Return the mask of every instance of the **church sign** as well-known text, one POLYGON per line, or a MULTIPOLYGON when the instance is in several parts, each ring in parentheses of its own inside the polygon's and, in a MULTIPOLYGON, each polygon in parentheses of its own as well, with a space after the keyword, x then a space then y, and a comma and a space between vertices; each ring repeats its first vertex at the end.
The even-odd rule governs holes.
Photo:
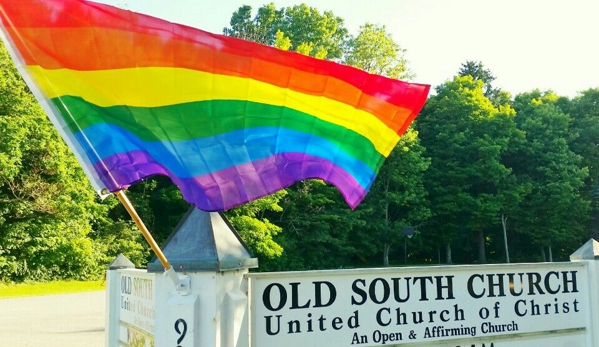
POLYGON ((584 344, 590 303, 585 263, 515 264, 480 266, 456 266, 408 268, 397 268, 249 274, 250 320, 251 346, 316 346, 318 341, 326 341, 326 347, 373 346, 387 346, 416 344, 447 347, 466 346, 529 346, 533 343, 542 343, 546 347, 567 345, 571 347, 584 344))

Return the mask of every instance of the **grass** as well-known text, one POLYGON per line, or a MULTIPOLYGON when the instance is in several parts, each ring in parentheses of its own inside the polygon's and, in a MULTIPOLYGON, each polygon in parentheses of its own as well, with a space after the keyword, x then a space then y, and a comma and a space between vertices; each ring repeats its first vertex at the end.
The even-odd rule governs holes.
POLYGON ((0 283, 0 299, 14 297, 33 296, 48 295, 72 293, 95 291, 106 290, 106 284, 102 279, 97 281, 60 281, 43 283, 23 284, 4 284, 0 283))

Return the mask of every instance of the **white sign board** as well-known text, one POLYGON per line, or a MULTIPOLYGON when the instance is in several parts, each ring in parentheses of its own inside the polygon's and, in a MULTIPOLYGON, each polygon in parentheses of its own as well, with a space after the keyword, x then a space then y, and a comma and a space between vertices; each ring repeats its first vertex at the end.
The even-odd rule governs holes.
POLYGON ((121 346, 140 347, 154 347, 155 313, 155 274, 139 272, 123 271, 120 274, 120 320, 119 339, 121 346))
POLYGON ((588 310, 590 304, 586 267, 581 263, 547 263, 479 266, 459 266, 371 269, 249 274, 251 346, 318 346, 337 347, 360 346, 381 346, 413 344, 449 347, 464 346, 566 346, 586 346, 585 328, 590 314, 588 310))

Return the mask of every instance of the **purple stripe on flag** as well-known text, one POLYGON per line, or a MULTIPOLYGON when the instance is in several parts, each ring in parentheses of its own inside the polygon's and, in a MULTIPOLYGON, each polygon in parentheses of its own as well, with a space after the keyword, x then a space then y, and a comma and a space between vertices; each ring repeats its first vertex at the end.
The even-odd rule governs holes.
POLYGON ((367 190, 360 186, 355 179, 340 167, 321 158, 300 153, 285 153, 200 176, 181 179, 159 164, 147 153, 143 151, 134 151, 111 156, 94 165, 109 190, 116 191, 127 187, 132 184, 152 175, 164 175, 170 177, 173 183, 177 185, 186 201, 205 211, 221 211, 273 193, 287 187, 300 180, 311 178, 319 178, 336 186, 340 191, 353 210, 364 198, 367 190), (107 169, 114 180, 108 179, 107 169))

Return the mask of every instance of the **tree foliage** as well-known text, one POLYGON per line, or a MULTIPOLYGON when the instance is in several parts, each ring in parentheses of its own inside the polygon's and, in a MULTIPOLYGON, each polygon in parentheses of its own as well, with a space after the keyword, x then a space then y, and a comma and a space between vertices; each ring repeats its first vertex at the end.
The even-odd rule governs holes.
POLYGON ((373 186, 364 202, 360 205, 359 210, 364 211, 364 219, 370 221, 360 228, 363 237, 362 246, 367 239, 374 244, 374 249, 382 250, 382 262, 384 266, 389 266, 389 254, 391 246, 396 245, 405 241, 402 233, 403 227, 418 227, 432 217, 423 183, 423 177, 430 164, 430 158, 423 158, 424 148, 420 145, 417 132, 410 128, 403 136, 382 167, 373 186))
POLYGON ((95 213, 102 213, 102 207, 97 204, 95 195, 76 161, 62 141, 19 76, 4 47, 0 51, 0 153, 0 281, 17 281, 25 279, 44 280, 63 277, 80 278, 91 278, 98 276, 100 268, 96 265, 104 256, 98 249, 95 241, 90 236, 95 213))
POLYGON ((508 105, 510 100, 510 94, 498 88, 494 88, 492 84, 496 78, 489 69, 485 68, 482 62, 468 61, 461 65, 461 67, 458 73, 459 76, 471 76, 476 81, 482 81, 483 95, 491 101, 494 106, 508 105))
POLYGON ((271 222, 265 217, 265 213, 270 212, 280 212, 282 209, 279 204, 281 199, 287 194, 284 190, 278 192, 235 208, 227 212, 227 216, 242 238, 255 255, 260 259, 267 262, 280 256, 283 250, 279 244, 275 242, 274 237, 281 232, 281 228, 271 222))
POLYGON ((510 169, 503 164, 502 158, 512 138, 517 135, 513 119, 514 112, 509 107, 497 109, 483 93, 483 81, 468 76, 458 76, 436 88, 438 94, 429 99, 417 123, 417 127, 420 133, 426 156, 431 158, 431 167, 425 174, 426 187, 431 197, 434 215, 427 227, 428 231, 435 230, 438 239, 448 245, 454 242, 464 240, 464 235, 470 235, 471 239, 460 243, 464 245, 472 244, 471 240, 476 240, 479 262, 486 262, 485 249, 488 235, 497 230, 503 202, 502 194, 511 173, 510 169))
MULTIPOLYGON (((384 163, 365 200, 352 212, 337 189, 322 180, 305 180, 275 194, 225 212, 227 216, 260 261, 260 270, 299 270, 375 266, 401 263, 408 255, 411 263, 439 263, 443 252, 448 263, 497 262, 506 260, 508 247, 514 261, 564 260, 590 236, 599 237, 599 88, 589 89, 572 99, 536 90, 511 98, 510 94, 493 86, 495 75, 480 62, 467 61, 459 68, 457 76, 438 86, 419 117, 384 163), (407 241, 401 233, 404 226, 416 227, 416 236, 407 241), (404 254, 401 245, 408 245, 409 253, 404 254)), ((116 255, 122 252, 138 266, 144 266, 152 253, 126 212, 114 196, 100 201, 76 161, 41 110, 2 47, 0 61, 0 282, 65 278, 97 278, 116 255)), ((402 47, 395 42, 384 26, 365 23, 355 37, 349 35, 342 18, 306 5, 278 8, 272 3, 258 8, 254 16, 250 6, 243 6, 233 13, 225 34, 324 59, 341 61, 366 71, 394 78, 412 78, 402 47)), ((152 177, 129 188, 128 195, 147 226, 159 243, 165 240, 190 206, 167 177, 152 177)))
POLYGON ((274 4, 270 3, 259 8, 256 15, 252 18, 252 10, 251 6, 244 5, 234 12, 230 21, 230 26, 223 29, 225 35, 236 37, 268 45, 275 46, 318 58, 332 60, 341 58, 344 50, 344 44, 348 36, 348 31, 344 27, 344 20, 336 16, 330 11, 321 12, 317 9, 304 4, 283 8, 277 10, 274 4), (280 41, 288 39, 286 47, 280 47, 280 41), (279 45, 275 45, 278 41, 279 45))
POLYGON ((297 270, 306 270, 348 267, 355 252, 355 246, 352 242, 352 232, 358 227, 364 224, 360 217, 360 213, 352 212, 342 198, 338 190, 321 180, 307 180, 298 183, 287 189, 288 195, 281 201, 282 213, 272 219, 274 223, 281 227, 283 231, 276 239, 283 248, 283 255, 271 269, 276 270, 292 269, 297 270))
POLYGON ((588 228, 592 230, 592 235, 599 239, 599 88, 592 88, 584 91, 570 102, 566 100, 566 108, 563 104, 563 97, 555 103, 562 108, 563 112, 568 113, 572 119, 571 132, 578 135, 570 141, 570 146, 573 152, 581 156, 581 161, 580 166, 585 167, 589 170, 589 174, 585 180, 585 184, 581 191, 584 196, 591 204, 591 215, 588 228))
POLYGON ((414 76, 407 67, 407 62, 404 56, 406 50, 401 48, 393 39, 384 26, 380 26, 368 23, 360 27, 360 33, 348 41, 346 55, 344 60, 344 64, 350 65, 371 73, 385 76, 396 79, 409 79, 414 76))
POLYGON ((521 94, 515 98, 514 105, 517 112, 516 120, 519 128, 526 133, 526 142, 514 154, 518 159, 513 159, 515 173, 530 184, 532 189, 524 198, 523 207, 516 219, 518 233, 524 234, 536 246, 548 249, 551 255, 553 247, 575 246, 584 234, 588 215, 589 201, 580 192, 588 175, 588 168, 581 166, 582 157, 573 152, 570 147, 577 134, 571 131, 572 119, 557 106, 558 96, 551 92, 542 93, 537 90, 521 94))

